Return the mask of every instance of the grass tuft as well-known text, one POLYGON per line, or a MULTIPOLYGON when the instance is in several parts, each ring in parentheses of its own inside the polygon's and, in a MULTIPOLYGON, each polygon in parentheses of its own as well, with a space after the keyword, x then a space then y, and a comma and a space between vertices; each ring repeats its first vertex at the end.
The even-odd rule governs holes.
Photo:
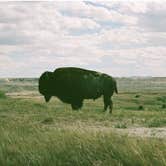
POLYGON ((47 118, 42 121, 41 122, 41 123, 48 124, 55 122, 54 121, 52 117, 49 117, 47 118))
POLYGON ((151 119, 148 123, 147 126, 150 127, 161 127, 166 125, 166 118, 153 118, 155 119, 151 119))
POLYGON ((113 126, 116 128, 121 128, 123 129, 127 128, 127 124, 125 123, 118 123, 113 126))

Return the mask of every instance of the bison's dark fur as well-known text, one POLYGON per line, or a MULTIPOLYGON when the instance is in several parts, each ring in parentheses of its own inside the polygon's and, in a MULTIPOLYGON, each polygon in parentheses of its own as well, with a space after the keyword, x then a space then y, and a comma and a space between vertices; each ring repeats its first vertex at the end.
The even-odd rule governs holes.
POLYGON ((57 69, 53 72, 49 72, 47 71, 43 73, 39 79, 39 92, 43 95, 44 95, 46 102, 48 102, 52 96, 56 96, 63 102, 71 104, 72 109, 78 109, 82 107, 84 98, 85 99, 96 99, 103 95, 104 103, 104 110, 107 110, 108 105, 110 109, 110 112, 112 112, 112 103, 111 96, 112 96, 114 92, 118 93, 117 90, 116 81, 110 76, 106 74, 84 69, 72 67, 66 67, 64 68, 59 68, 57 69))

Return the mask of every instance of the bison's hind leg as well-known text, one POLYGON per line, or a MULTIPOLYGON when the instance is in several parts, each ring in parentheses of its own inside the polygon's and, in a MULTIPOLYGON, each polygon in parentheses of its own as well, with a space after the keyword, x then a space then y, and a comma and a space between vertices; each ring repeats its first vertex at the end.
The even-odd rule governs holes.
POLYGON ((110 96, 104 95, 104 111, 106 111, 109 105, 110 113, 112 113, 113 104, 110 96))
POLYGON ((110 97, 110 103, 109 107, 110 111, 108 112, 112 113, 113 105, 113 103, 110 97))
POLYGON ((81 109, 83 105, 83 100, 79 100, 81 101, 76 101, 72 103, 71 104, 72 109, 75 110, 81 109))

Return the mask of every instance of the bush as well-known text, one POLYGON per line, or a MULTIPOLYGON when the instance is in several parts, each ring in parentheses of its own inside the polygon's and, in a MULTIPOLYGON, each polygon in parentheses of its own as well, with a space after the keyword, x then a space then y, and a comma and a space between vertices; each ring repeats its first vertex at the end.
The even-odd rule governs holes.
POLYGON ((162 107, 163 109, 166 108, 166 104, 163 104, 162 107))
POLYGON ((144 110, 144 107, 141 105, 139 105, 138 110, 144 110))
POLYGON ((5 98, 6 98, 6 96, 4 92, 2 91, 0 91, 0 99, 5 98))
POLYGON ((166 96, 160 96, 162 97, 157 97, 157 100, 165 103, 166 101, 166 96))
POLYGON ((139 98, 141 96, 137 94, 136 96, 135 94, 135 98, 139 98))

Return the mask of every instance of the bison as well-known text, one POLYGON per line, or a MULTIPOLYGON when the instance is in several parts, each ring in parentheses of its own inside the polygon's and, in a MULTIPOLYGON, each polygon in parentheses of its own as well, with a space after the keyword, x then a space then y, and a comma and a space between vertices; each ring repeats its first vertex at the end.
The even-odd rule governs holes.
POLYGON ((80 109, 83 105, 83 100, 86 99, 94 99, 94 100, 102 96, 103 94, 104 106, 104 110, 107 110, 108 106, 111 114, 113 105, 111 98, 114 92, 118 93, 115 79, 110 76, 106 74, 90 70, 82 69, 83 68, 69 67, 64 67, 62 68, 58 68, 53 72, 51 72, 47 71, 42 74, 39 79, 39 91, 44 97, 46 102, 48 102, 52 96, 54 96, 58 97, 61 101, 66 103, 71 104, 72 109, 75 110, 80 109))

